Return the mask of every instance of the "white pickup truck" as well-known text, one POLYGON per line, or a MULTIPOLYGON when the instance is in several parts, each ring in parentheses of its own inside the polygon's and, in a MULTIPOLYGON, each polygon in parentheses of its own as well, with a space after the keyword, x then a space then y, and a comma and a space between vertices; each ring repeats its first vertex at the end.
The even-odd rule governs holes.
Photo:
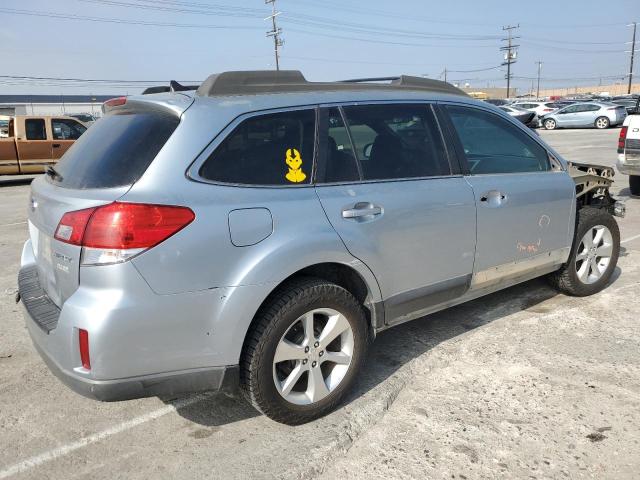
POLYGON ((630 193, 635 196, 640 196, 640 114, 630 115, 626 118, 620 131, 617 151, 618 155, 617 164, 617 168, 620 173, 629 175, 629 179, 630 193))

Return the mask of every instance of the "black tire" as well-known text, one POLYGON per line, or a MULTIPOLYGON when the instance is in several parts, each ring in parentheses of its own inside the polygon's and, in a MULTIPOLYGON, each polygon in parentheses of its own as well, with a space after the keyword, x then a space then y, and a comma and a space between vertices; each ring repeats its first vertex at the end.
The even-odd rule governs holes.
POLYGON ((586 296, 594 294, 600 291, 607 285, 616 266, 619 255, 620 245, 620 235, 617 222, 611 214, 602 209, 586 207, 579 210, 577 224, 571 254, 567 263, 563 265, 561 269, 548 276, 550 282, 555 288, 564 293, 573 296, 586 296), (576 257, 582 239, 589 230, 597 225, 603 225, 611 231, 613 248, 609 264, 599 280, 590 284, 584 283, 579 279, 576 269, 576 257))
POLYGON ((629 186, 631 195, 638 196, 640 196, 640 176, 631 175, 630 177, 629 175, 629 186))
POLYGON ((605 129, 609 128, 610 124, 610 122, 609 118, 603 116, 597 118, 594 123, 595 128, 600 129, 605 129), (601 120, 603 124, 603 127, 598 125, 601 120))
POLYGON ((547 130, 552 130, 556 129, 557 125, 557 122, 553 119, 544 119, 542 125, 543 123, 543 127, 547 130))
POLYGON ((333 410, 339 404, 354 382, 364 363, 370 338, 367 321, 363 307, 350 292, 335 284, 315 277, 300 277, 289 282, 278 288, 257 314, 243 346, 240 364, 240 387, 248 401, 259 411, 277 422, 292 425, 299 425, 321 417, 333 410), (345 316, 353 332, 354 344, 353 356, 348 370, 341 382, 327 397, 308 405, 297 405, 286 400, 278 391, 275 385, 273 375, 273 361, 276 349, 282 337, 293 324, 304 314, 316 308, 330 308, 336 310, 345 316))

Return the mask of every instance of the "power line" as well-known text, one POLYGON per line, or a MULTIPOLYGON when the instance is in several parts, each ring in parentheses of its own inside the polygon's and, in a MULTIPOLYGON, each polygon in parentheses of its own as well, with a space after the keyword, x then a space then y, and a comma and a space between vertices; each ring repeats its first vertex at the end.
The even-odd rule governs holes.
POLYGON ((249 30, 258 30, 259 27, 250 26, 198 24, 187 24, 168 22, 156 22, 137 20, 132 20, 116 18, 93 17, 69 14, 62 14, 54 12, 37 11, 14 9, 0 9, 0 13, 41 17, 95 22, 150 26, 165 27, 188 28, 219 29, 229 29, 234 30, 238 29, 249 30))

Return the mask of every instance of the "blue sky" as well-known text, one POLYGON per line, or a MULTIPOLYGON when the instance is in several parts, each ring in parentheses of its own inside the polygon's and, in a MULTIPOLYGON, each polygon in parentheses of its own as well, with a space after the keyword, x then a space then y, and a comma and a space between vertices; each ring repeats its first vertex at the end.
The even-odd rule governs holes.
MULTIPOLYGON (((505 85, 504 70, 496 67, 501 63, 502 25, 518 24, 518 62, 512 67, 515 77, 536 77, 536 60, 542 60, 542 88, 594 84, 620 81, 628 71, 631 28, 625 24, 640 20, 639 0, 617 0, 606 5, 601 2, 569 0, 506 1, 488 0, 427 1, 335 0, 277 0, 285 44, 282 50, 281 68, 302 70, 309 80, 332 80, 357 77, 384 76, 402 73, 440 78, 445 67, 449 69, 448 79, 480 87, 505 85)), ((0 9, 0 50, 3 75, 64 78, 146 80, 200 80, 217 71, 274 68, 273 45, 264 32, 271 26, 263 19, 271 13, 264 0, 241 1, 219 0, 3 0, 0 9)), ((0 93, 139 93, 138 85, 70 84, 50 80, 38 82, 0 79, 0 93)), ((530 78, 514 78, 514 85, 527 91, 531 85, 530 78)))

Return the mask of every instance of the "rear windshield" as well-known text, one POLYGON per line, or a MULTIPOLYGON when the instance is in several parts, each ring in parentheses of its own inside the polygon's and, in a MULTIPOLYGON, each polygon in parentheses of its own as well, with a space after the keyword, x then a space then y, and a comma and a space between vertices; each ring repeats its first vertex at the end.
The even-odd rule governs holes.
POLYGON ((78 189, 107 188, 131 185, 140 178, 176 128, 180 119, 172 114, 155 112, 124 112, 107 115, 98 121, 85 132, 65 154, 55 168, 58 175, 48 177, 50 181, 62 187, 78 189))

